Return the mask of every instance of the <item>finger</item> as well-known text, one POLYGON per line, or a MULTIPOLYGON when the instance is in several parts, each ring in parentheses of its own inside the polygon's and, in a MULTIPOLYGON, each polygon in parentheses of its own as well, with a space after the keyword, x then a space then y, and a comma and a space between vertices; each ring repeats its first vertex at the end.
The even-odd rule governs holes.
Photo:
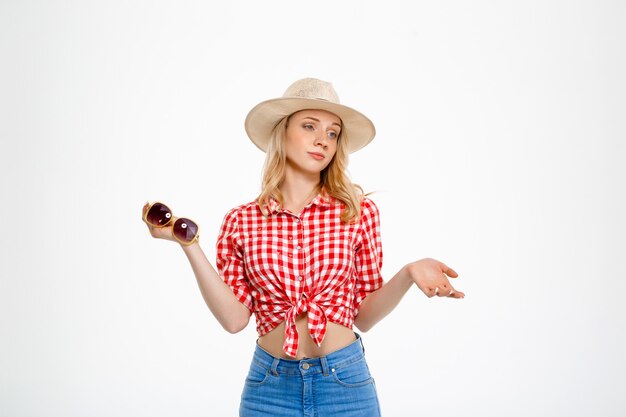
POLYGON ((456 278, 458 277, 458 273, 451 268, 448 268, 445 272, 445 274, 449 277, 456 278))
POLYGON ((460 291, 452 290, 448 296, 450 298, 456 298, 458 299, 466 297, 464 293, 460 291))
POLYGON ((435 287, 433 292, 434 294, 435 295, 439 297, 447 297, 450 293, 451 291, 450 286, 443 286, 439 287, 435 287))
POLYGON ((451 285, 445 283, 438 287, 437 295, 441 297, 446 297, 450 295, 450 293, 454 292, 454 290, 451 285))
POLYGON ((429 287, 423 290, 423 291, 427 297, 431 298, 432 297, 436 295, 436 288, 434 287, 429 287))

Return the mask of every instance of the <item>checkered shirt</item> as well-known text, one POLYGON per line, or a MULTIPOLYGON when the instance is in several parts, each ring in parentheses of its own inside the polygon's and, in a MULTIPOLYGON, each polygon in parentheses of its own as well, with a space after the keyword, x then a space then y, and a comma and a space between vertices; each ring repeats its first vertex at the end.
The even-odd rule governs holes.
POLYGON ((323 342, 328 321, 352 328, 361 303, 366 296, 383 285, 381 273, 382 257, 378 208, 369 198, 363 198, 360 219, 354 223, 343 223, 339 220, 344 204, 326 195, 319 195, 297 215, 280 208, 275 200, 268 203, 269 215, 264 217, 257 202, 251 202, 232 209, 225 216, 217 241, 217 268, 224 281, 228 284, 239 301, 255 314, 258 333, 261 337, 285 321, 284 353, 295 358, 298 348, 298 334, 294 320, 301 314, 307 311, 309 335, 318 346, 323 342))

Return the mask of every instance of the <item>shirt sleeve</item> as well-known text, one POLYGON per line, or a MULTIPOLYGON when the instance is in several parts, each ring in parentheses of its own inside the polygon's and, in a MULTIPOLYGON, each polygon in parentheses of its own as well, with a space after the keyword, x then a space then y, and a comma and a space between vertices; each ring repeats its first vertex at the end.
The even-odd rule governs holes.
POLYGON ((226 284, 230 286, 234 294, 240 302, 252 311, 253 304, 247 277, 245 272, 243 254, 243 250, 239 240, 237 210, 236 208, 227 213, 224 219, 218 236, 216 248, 217 257, 216 262, 218 272, 226 284))
POLYGON ((370 200, 364 197, 361 209, 361 243, 357 249, 355 256, 356 282, 355 280, 354 317, 358 315, 359 308, 362 301, 370 293, 380 288, 383 284, 383 280, 381 272, 383 255, 380 234, 379 212, 377 206, 370 200))

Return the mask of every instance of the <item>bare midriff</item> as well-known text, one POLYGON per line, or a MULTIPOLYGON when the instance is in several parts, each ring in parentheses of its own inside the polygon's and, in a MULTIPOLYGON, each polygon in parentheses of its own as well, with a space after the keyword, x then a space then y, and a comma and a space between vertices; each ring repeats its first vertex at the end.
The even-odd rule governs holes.
MULTIPOLYGON (((347 346, 357 339, 353 330, 341 325, 328 321, 325 336, 321 346, 317 346, 310 336, 307 324, 307 315, 304 313, 296 318, 296 327, 299 335, 297 355, 295 359, 311 358, 324 356, 347 346)), ((275 357, 289 359, 294 359, 286 354, 283 350, 284 339, 285 335, 285 323, 283 322, 270 332, 259 338, 258 343, 260 347, 275 357)))

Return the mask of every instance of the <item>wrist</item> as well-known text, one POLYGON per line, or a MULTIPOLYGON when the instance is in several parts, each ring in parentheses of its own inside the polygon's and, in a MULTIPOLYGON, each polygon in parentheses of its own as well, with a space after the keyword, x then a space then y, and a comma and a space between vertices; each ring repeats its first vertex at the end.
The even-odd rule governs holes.
POLYGON ((194 251, 200 248, 198 239, 195 240, 189 244, 185 244, 178 242, 183 251, 187 253, 194 251))
POLYGON ((399 272, 398 277, 406 287, 410 287, 413 283, 412 275, 411 272, 411 268, 414 266, 411 264, 405 264, 407 265, 403 266, 399 272))

